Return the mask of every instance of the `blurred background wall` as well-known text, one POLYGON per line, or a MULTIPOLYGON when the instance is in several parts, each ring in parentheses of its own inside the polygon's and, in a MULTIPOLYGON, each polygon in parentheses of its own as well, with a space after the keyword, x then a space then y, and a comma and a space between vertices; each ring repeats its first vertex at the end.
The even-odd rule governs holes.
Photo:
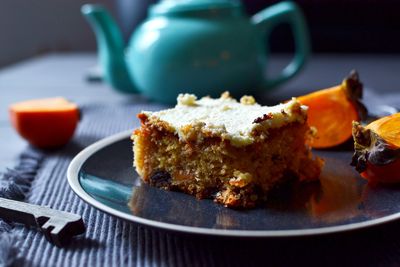
MULTIPOLYGON (((297 0, 296 2, 302 9, 307 20, 310 32, 313 50, 314 52, 333 53, 400 53, 400 0, 297 0)), ((292 43, 284 41, 291 38, 290 31, 283 26, 274 33, 276 38, 271 38, 272 42, 272 48, 276 51, 289 51, 293 49, 292 43)), ((263 0, 244 0, 248 14, 252 14, 264 8, 267 2, 271 4, 279 2, 278 0, 267 1, 263 0)))
MULTIPOLYGON (((69 51, 95 51, 96 46, 94 36, 85 20, 81 17, 80 8, 86 0, 0 0, 0 67, 23 59, 48 52, 69 51)), ((298 0, 297 2, 303 10, 307 19, 310 30, 314 52, 335 53, 339 52, 374 53, 400 53, 400 1, 396 0, 298 0)), ((126 40, 136 24, 145 17, 146 6, 157 1, 155 0, 93 0, 107 6, 116 17, 123 29, 126 40)), ((273 33, 272 44, 273 51, 282 52, 288 52, 293 50, 293 43, 286 41, 291 39, 290 30, 284 25, 273 33)), ((274 0, 243 0, 246 12, 250 15, 278 1, 274 0)))
MULTIPOLYGON (((80 6, 88 1, 82 0, 0 0, 0 67, 26 58, 52 51, 80 51, 95 50, 96 46, 93 34, 80 14, 80 6)), ((96 0, 96 2, 101 3, 105 5, 114 11, 113 0, 96 0)))

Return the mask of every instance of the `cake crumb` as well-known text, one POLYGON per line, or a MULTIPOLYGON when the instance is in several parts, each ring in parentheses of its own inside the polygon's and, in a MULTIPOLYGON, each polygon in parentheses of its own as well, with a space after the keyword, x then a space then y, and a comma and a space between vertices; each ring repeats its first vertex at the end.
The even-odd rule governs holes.
POLYGON ((244 105, 252 105, 256 104, 255 98, 253 96, 249 96, 245 95, 240 98, 240 103, 244 105))
POLYGON ((222 99, 227 99, 232 98, 229 92, 227 91, 226 91, 222 93, 221 96, 222 99))
POLYGON ((228 105, 224 105, 221 110, 223 111, 227 111, 233 109, 228 105))
POLYGON ((189 94, 185 93, 186 94, 179 94, 177 99, 178 105, 194 106, 198 105, 196 104, 197 96, 193 94, 189 94))
POLYGON ((235 170, 233 174, 235 176, 229 180, 229 184, 232 186, 238 187, 240 188, 244 187, 249 184, 252 180, 252 176, 250 173, 244 172, 244 173, 237 170, 235 170))
POLYGON ((271 113, 267 113, 269 114, 265 114, 261 117, 256 118, 253 122, 253 124, 260 123, 262 122, 273 118, 273 114, 271 113))

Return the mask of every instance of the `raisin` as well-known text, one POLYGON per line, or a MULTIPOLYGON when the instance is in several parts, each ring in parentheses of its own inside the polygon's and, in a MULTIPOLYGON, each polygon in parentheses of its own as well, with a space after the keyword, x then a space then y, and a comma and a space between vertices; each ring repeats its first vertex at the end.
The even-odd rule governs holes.
POLYGON ((155 171, 150 177, 150 185, 155 186, 160 188, 169 189, 171 186, 171 182, 172 178, 169 172, 163 171, 155 171))

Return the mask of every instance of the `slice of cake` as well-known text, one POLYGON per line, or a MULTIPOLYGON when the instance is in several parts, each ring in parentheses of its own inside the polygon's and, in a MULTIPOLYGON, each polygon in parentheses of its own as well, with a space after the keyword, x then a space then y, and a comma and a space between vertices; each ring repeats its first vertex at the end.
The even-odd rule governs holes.
POLYGON ((310 129, 306 122, 307 108, 294 99, 284 104, 270 107, 257 104, 252 96, 243 96, 239 102, 230 97, 229 93, 225 93, 218 99, 205 97, 198 100, 194 95, 186 94, 178 96, 178 102, 175 108, 154 112, 143 112, 137 115, 141 122, 141 127, 133 132, 132 138, 134 142, 134 166, 144 182, 165 189, 182 191, 200 198, 210 198, 229 207, 253 207, 259 202, 266 199, 267 193, 276 185, 292 177, 296 177, 302 181, 318 179, 322 163, 321 159, 313 159, 309 147, 305 144, 310 134, 310 129))

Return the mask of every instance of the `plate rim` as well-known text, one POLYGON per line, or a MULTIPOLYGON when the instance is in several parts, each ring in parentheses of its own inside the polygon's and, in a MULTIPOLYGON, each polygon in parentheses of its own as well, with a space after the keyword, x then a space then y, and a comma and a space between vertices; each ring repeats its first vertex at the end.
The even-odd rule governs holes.
POLYGON ((299 229, 281 230, 244 230, 222 229, 209 228, 180 225, 156 221, 139 217, 132 214, 125 213, 112 208, 100 202, 91 196, 84 190, 80 184, 78 176, 80 169, 87 159, 102 148, 127 138, 131 136, 133 130, 127 130, 102 139, 90 145, 77 154, 70 163, 67 170, 67 179, 69 185, 75 194, 91 206, 111 215, 125 220, 143 225, 171 231, 193 234, 235 237, 293 237, 318 235, 343 232, 365 228, 378 225, 392 221, 400 218, 400 212, 379 218, 366 221, 341 225, 324 227, 299 229))

